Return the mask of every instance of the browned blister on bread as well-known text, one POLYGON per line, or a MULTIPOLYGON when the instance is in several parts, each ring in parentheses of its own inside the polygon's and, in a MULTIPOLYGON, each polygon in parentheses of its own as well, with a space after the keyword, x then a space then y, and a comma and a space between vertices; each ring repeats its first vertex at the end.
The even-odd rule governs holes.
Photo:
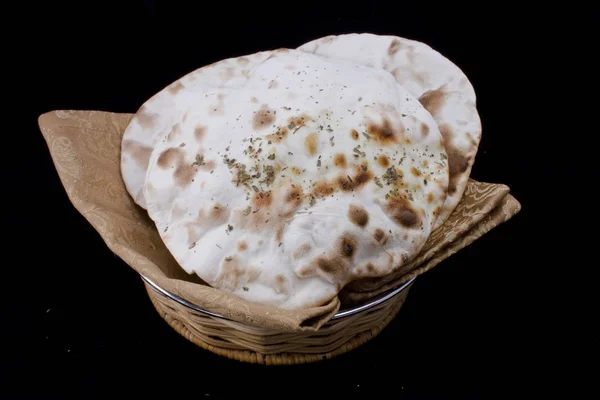
MULTIPOLYGON (((312 41, 300 46, 299 50, 335 59, 349 61, 384 70, 393 75, 397 82, 421 102, 437 123, 441 132, 448 155, 449 177, 448 195, 440 211, 440 215, 435 224, 435 229, 445 222, 460 200, 467 184, 481 138, 481 123, 476 107, 476 99, 474 89, 465 75, 456 65, 426 44, 412 40, 393 36, 382 36, 371 34, 347 34, 336 36, 329 36, 312 41)), ((424 125, 421 131, 424 136, 429 134, 428 126, 424 125)), ((376 130, 385 137, 386 125, 381 130, 376 130)))
POLYGON ((446 196, 448 185, 448 159, 440 131, 430 113, 386 71, 293 50, 278 50, 256 63, 245 74, 238 71, 252 64, 252 56, 247 56, 248 62, 232 61, 226 76, 243 76, 243 84, 214 87, 199 84, 176 90, 177 110, 164 110, 161 118, 170 121, 170 126, 154 142, 143 191, 148 211, 169 250, 187 272, 196 274, 209 284, 255 302, 286 308, 303 308, 327 302, 347 283, 361 277, 383 276, 398 268, 416 255, 431 232, 446 196))

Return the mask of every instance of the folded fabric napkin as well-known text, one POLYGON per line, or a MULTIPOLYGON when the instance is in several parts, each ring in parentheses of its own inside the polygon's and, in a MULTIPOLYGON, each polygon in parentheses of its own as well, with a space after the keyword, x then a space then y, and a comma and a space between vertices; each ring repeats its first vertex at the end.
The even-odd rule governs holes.
POLYGON ((283 331, 313 331, 318 329, 336 313, 342 305, 364 302, 425 272, 501 223, 507 221, 520 210, 520 205, 509 193, 508 186, 471 181, 461 202, 447 222, 432 234, 422 252, 410 263, 384 278, 363 280, 351 283, 336 297, 322 306, 299 310, 286 310, 250 303, 231 294, 205 285, 196 275, 189 275, 180 268, 163 243, 147 213, 133 202, 125 187, 120 174, 121 137, 134 114, 114 113, 95 111, 59 110, 46 113, 39 117, 39 124, 58 174, 72 204, 96 230, 109 248, 132 268, 164 289, 198 306, 236 321, 283 331))

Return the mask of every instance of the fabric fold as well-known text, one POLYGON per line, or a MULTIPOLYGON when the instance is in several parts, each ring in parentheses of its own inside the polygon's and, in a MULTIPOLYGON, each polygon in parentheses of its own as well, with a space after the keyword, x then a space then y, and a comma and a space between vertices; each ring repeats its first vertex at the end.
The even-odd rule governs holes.
POLYGON ((154 224, 145 211, 134 203, 127 191, 120 174, 120 148, 122 135, 134 114, 76 110, 57 110, 40 115, 38 122, 59 177, 72 204, 97 231, 109 249, 136 271, 166 290, 200 307, 235 321, 280 331, 316 331, 339 311, 342 303, 355 304, 371 299, 425 272, 495 227, 513 217, 520 209, 519 203, 509 193, 509 188, 502 185, 470 181, 463 199, 447 222, 432 234, 419 255, 408 265, 383 278, 357 281, 350 284, 336 297, 323 306, 299 310, 287 310, 250 303, 231 294, 205 285, 196 275, 188 275, 177 263, 162 242, 154 224))

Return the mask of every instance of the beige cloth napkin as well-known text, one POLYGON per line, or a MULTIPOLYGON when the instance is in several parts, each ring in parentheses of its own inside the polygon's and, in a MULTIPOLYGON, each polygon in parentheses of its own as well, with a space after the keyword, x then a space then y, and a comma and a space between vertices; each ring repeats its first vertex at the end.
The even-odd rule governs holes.
MULTIPOLYGON (((162 242, 156 229, 146 212, 132 201, 123 183, 120 172, 120 148, 122 135, 133 115, 95 111, 57 110, 39 116, 39 127, 46 141, 57 172, 71 202, 96 230, 109 248, 132 268, 163 288, 201 307, 239 322, 286 331, 316 330, 331 318, 340 308, 340 299, 336 297, 323 306, 300 310, 284 310, 250 303, 231 294, 205 285, 196 275, 189 275, 181 269, 162 242)), ((408 266, 383 279, 355 282, 346 287, 339 297, 352 304, 372 297, 424 272, 518 212, 520 205, 508 193, 508 187, 471 181, 464 201, 459 205, 448 223, 433 234, 423 252, 408 266)))

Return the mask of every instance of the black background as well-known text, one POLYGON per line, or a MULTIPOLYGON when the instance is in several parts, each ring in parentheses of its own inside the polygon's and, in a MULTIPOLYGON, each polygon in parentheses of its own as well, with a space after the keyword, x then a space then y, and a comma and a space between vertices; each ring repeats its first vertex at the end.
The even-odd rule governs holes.
MULTIPOLYGON (((43 2, 12 15, 20 22, 10 46, 15 52, 8 64, 16 70, 6 84, 22 86, 15 104, 27 114, 18 120, 18 129, 6 133, 15 144, 2 150, 8 167, 2 170, 4 202, 8 204, 6 257, 16 252, 19 262, 3 260, 2 343, 0 387, 11 392, 11 399, 33 392, 88 397, 94 393, 116 394, 124 391, 179 396, 182 391, 199 398, 246 397, 316 396, 321 393, 360 397, 441 398, 492 398, 502 393, 523 394, 522 384, 531 383, 537 369, 557 355, 544 350, 543 339, 536 330, 549 304, 535 294, 544 286, 529 279, 543 270, 545 275, 565 258, 562 251, 553 251, 550 243, 535 243, 546 231, 547 213, 562 206, 549 202, 545 194, 573 172, 552 162, 541 162, 558 143, 550 144, 553 132, 532 121, 541 117, 536 108, 547 96, 538 90, 550 65, 537 62, 549 46, 564 56, 569 50, 560 45, 560 26, 574 22, 559 10, 528 10, 485 2, 471 7, 379 1, 349 2, 334 1, 270 3, 131 1, 121 2, 43 2), (216 356, 191 344, 170 328, 152 308, 138 275, 110 252, 84 218, 72 207, 62 187, 37 124, 38 114, 57 109, 71 109, 134 112, 147 98, 189 71, 220 59, 280 47, 293 48, 320 36, 350 32, 367 32, 397 35, 425 42, 459 65, 475 87, 484 133, 472 175, 477 180, 507 184, 523 206, 521 213, 418 279, 399 315, 378 337, 358 349, 327 362, 283 368, 247 365, 216 356)), ((557 314, 563 305, 554 300, 550 305, 557 314)), ((597 11, 581 10, 580 15, 597 16, 597 11)), ((542 387, 528 386, 534 393, 542 387)))

